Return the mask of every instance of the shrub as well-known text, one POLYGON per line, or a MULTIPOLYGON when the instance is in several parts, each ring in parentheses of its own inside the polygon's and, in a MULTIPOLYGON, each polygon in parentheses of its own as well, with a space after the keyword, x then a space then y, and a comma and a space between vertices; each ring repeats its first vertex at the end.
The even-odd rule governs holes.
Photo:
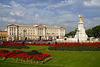
POLYGON ((55 42, 55 45, 57 45, 57 42, 55 42))
POLYGON ((92 47, 50 47, 47 49, 51 50, 55 50, 64 51, 64 50, 69 51, 100 51, 100 48, 98 47, 90 48, 92 47))
POLYGON ((0 48, 6 48, 17 49, 22 49, 23 48, 28 49, 30 47, 26 46, 4 46, 0 45, 0 48))
POLYGON ((25 42, 25 41, 23 41, 22 43, 24 46, 25 42))
POLYGON ((47 43, 50 44, 50 42, 47 43))
POLYGON ((37 44, 35 42, 32 44, 37 44))

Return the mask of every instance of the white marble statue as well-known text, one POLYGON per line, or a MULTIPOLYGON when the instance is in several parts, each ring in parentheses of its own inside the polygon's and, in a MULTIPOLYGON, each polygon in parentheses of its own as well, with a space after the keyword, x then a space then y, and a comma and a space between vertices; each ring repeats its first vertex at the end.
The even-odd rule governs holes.
POLYGON ((81 17, 81 15, 79 15, 79 19, 80 17, 78 25, 78 29, 74 38, 77 39, 77 42, 86 42, 88 37, 86 33, 85 32, 85 31, 81 17))

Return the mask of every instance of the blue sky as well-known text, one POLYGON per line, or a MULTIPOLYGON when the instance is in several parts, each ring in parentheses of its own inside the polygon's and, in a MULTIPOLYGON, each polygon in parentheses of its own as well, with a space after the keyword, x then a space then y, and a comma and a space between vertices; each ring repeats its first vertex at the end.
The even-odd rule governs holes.
POLYGON ((44 24, 48 26, 62 26, 66 28, 66 33, 70 32, 70 31, 74 30, 79 26, 77 25, 79 20, 78 15, 81 14, 82 16, 82 17, 84 24, 85 29, 88 29, 93 27, 97 25, 100 25, 100 0, 0 0, 0 29, 2 30, 6 29, 8 24, 12 24, 29 25, 40 24, 44 24))

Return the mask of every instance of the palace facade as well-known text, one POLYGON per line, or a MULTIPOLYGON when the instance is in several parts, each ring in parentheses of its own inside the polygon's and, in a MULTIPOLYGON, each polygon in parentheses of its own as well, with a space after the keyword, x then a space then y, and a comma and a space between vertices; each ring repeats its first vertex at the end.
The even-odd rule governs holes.
POLYGON ((0 40, 7 41, 7 31, 0 31, 0 40))
POLYGON ((28 25, 24 25, 14 24, 8 24, 7 29, 8 33, 8 37, 7 40, 25 40, 23 39, 30 40, 41 40, 56 39, 63 38, 65 35, 65 28, 64 27, 52 26, 47 26, 43 24, 28 25))

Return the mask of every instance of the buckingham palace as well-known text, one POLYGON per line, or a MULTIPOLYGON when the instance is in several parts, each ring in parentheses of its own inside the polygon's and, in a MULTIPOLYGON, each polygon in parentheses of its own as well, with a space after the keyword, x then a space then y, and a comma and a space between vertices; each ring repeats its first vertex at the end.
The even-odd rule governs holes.
POLYGON ((28 25, 24 25, 14 24, 8 24, 7 28, 8 34, 8 39, 7 37, 8 42, 10 40, 25 40, 23 39, 30 40, 46 40, 55 39, 64 38, 65 34, 65 28, 64 27, 52 26, 47 26, 43 24, 28 25))

